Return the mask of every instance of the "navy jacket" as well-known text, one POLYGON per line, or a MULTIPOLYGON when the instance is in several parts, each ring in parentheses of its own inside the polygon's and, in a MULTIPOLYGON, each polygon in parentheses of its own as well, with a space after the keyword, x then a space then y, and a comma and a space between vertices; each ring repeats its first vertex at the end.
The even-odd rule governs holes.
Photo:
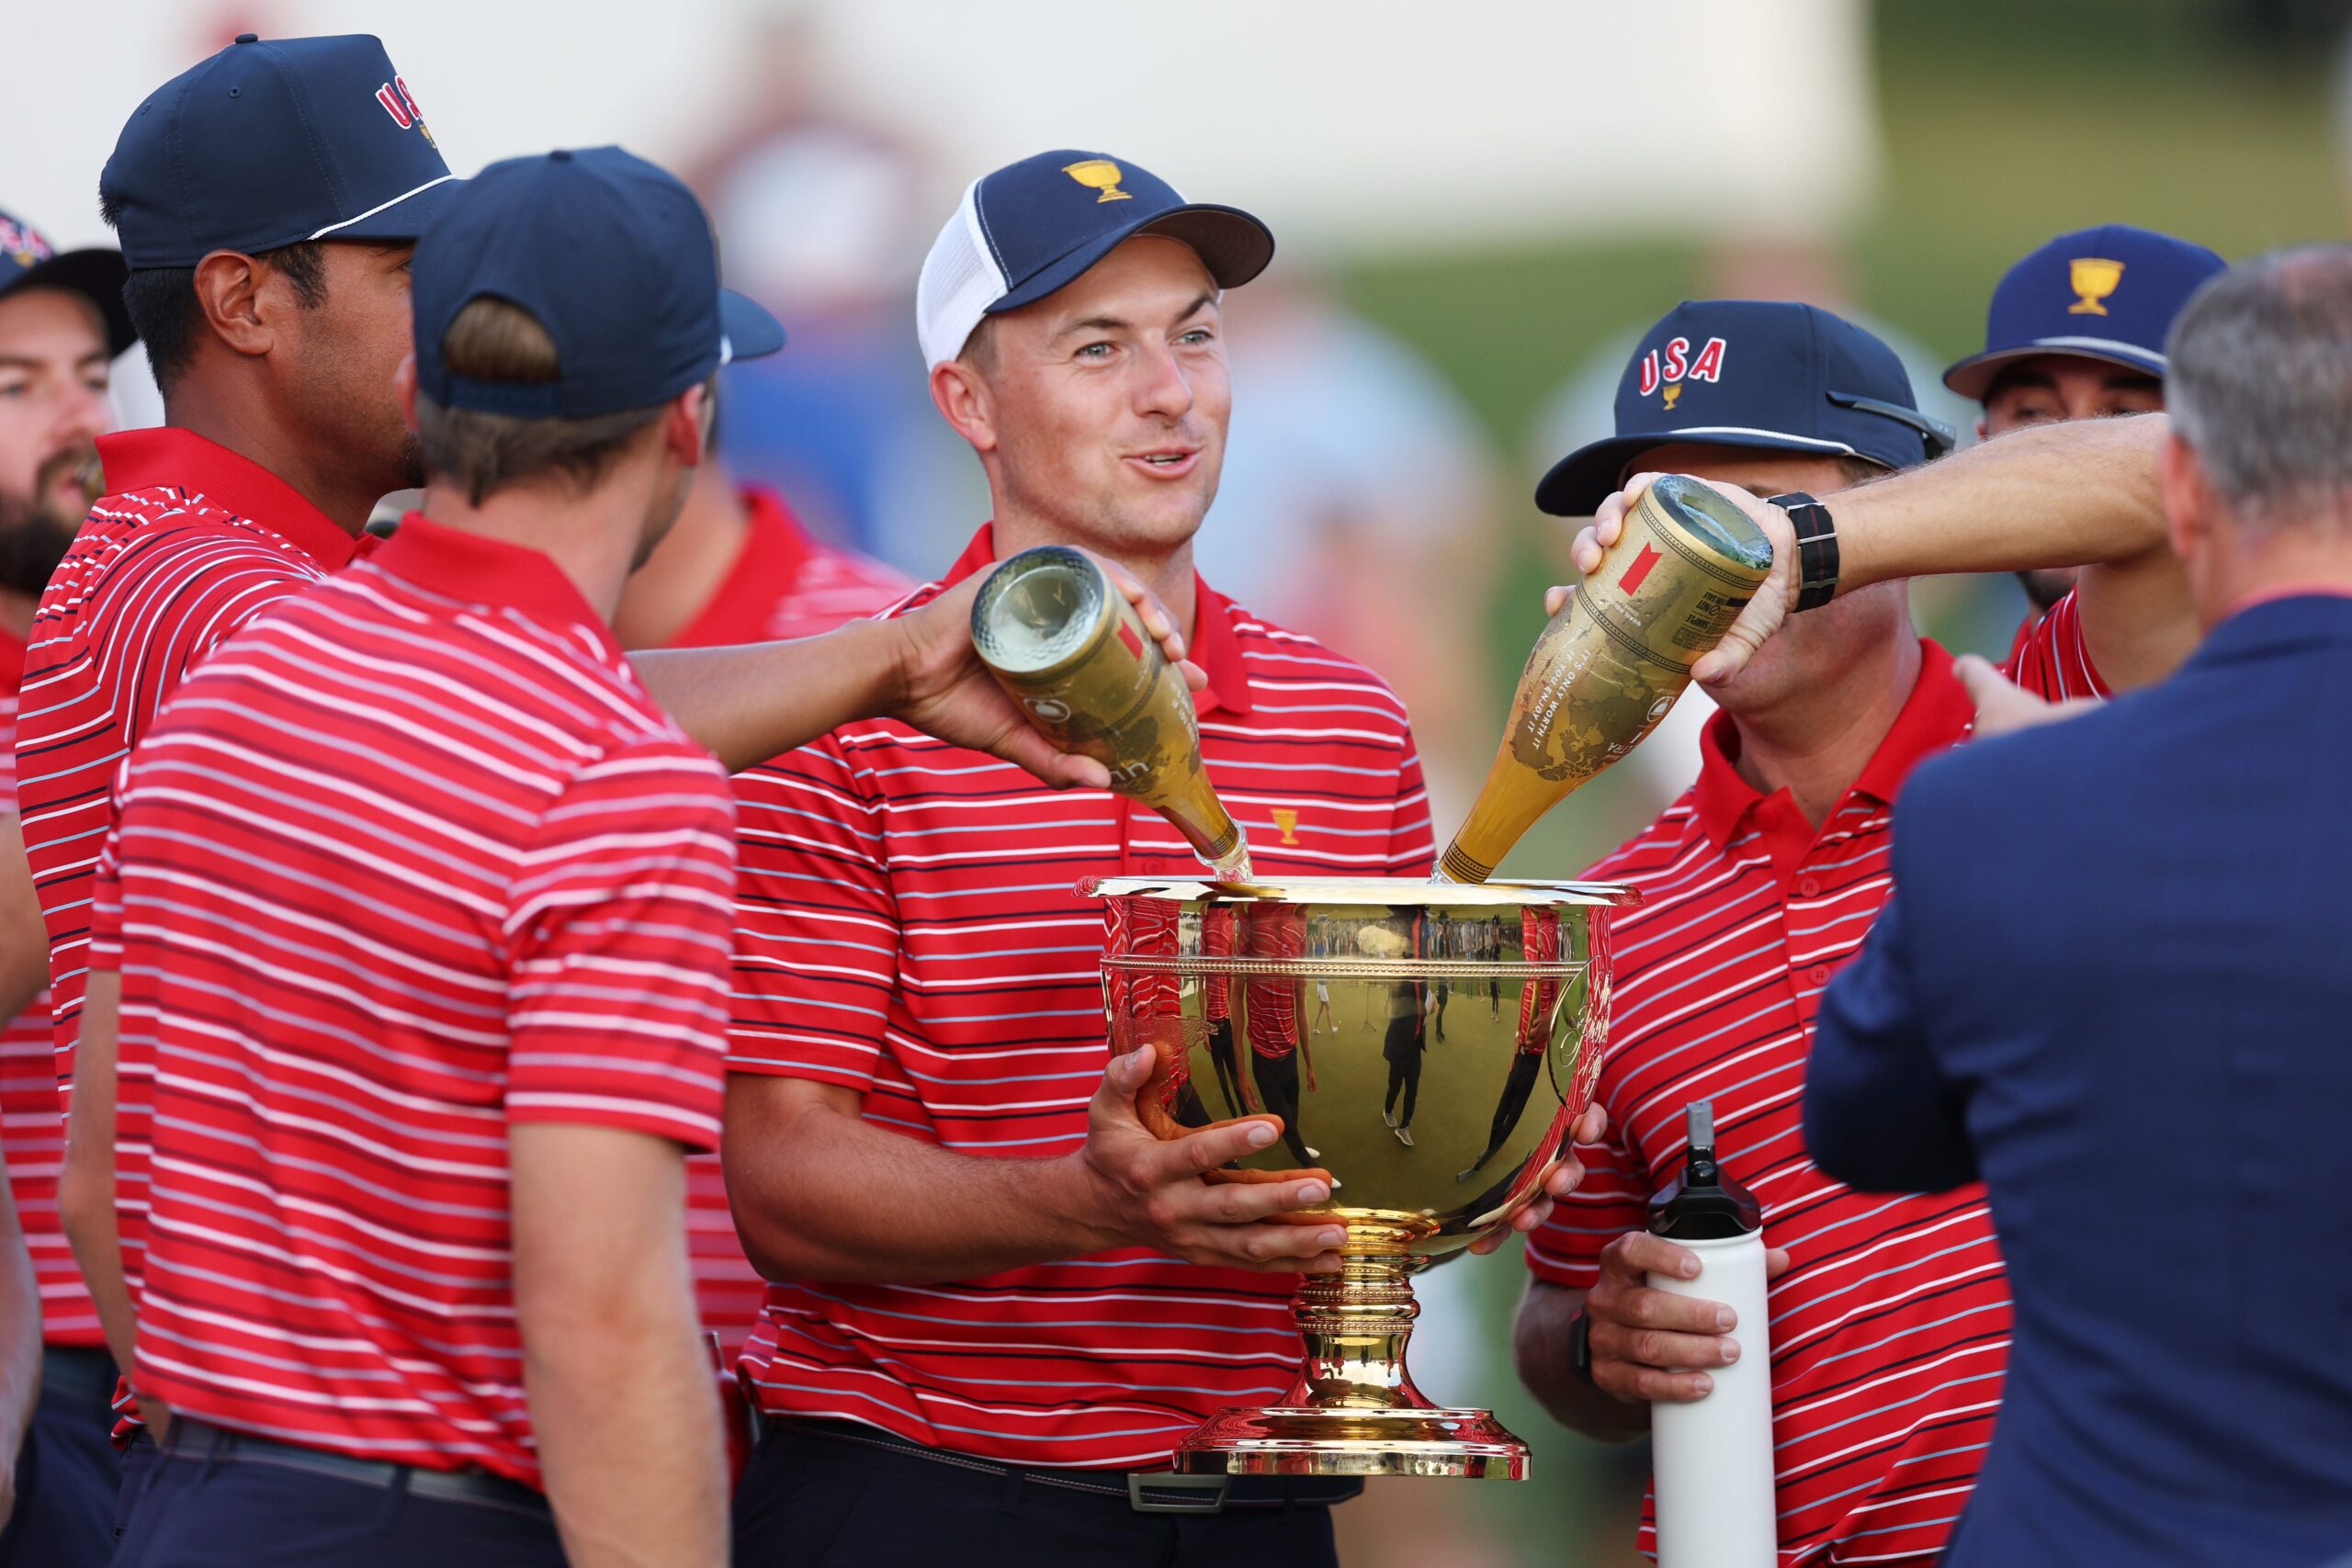
POLYGON ((2173 680, 2063 724, 1966 747, 1919 768, 1897 805, 1893 894, 1860 955, 1826 992, 1809 1070, 1805 1135, 1822 1169, 1860 1189, 1933 1190, 1984 1179, 2015 1296, 2014 1346, 1996 1435, 1946 1563, 1978 1568, 2058 1564, 2309 1567, 2352 1551, 2352 599, 2310 596, 2260 603, 2224 622, 2173 680))

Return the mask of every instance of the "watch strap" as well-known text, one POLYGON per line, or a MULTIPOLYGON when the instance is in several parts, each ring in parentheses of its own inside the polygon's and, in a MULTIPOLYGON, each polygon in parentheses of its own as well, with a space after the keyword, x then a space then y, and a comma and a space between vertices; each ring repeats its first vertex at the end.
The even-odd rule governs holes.
POLYGON ((1826 605, 1835 597, 1839 577, 1839 553, 1834 519, 1826 507, 1807 492, 1794 491, 1770 497, 1767 502, 1786 512, 1794 529, 1798 552, 1798 593, 1792 609, 1801 612, 1826 605))

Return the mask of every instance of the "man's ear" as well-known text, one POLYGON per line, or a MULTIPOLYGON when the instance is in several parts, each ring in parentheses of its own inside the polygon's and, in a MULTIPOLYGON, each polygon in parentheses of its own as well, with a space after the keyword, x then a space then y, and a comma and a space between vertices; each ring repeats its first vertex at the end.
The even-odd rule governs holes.
POLYGON ((702 463, 707 446, 707 420, 711 411, 708 384, 696 384, 672 400, 663 414, 662 425, 664 448, 684 468, 694 469, 702 463))
POLYGON ((2167 435, 2160 455, 2160 475, 2169 537, 2174 555, 2185 562, 2193 561, 2210 545, 2215 500, 2209 479, 2195 452, 2175 427, 2167 435))
POLYGON ((395 372, 394 388, 406 426, 413 432, 419 428, 415 411, 418 388, 414 354, 404 355, 395 372))
POLYGON ((978 452, 992 451, 999 442, 994 427, 993 401, 988 387, 977 370, 966 361, 956 360, 935 365, 931 373, 930 389, 934 402, 950 425, 978 452))
POLYGON ((240 253, 222 251, 206 254, 195 268, 193 284, 201 313, 210 333, 235 353, 251 356, 266 355, 275 347, 275 336, 261 298, 265 270, 252 257, 240 253))

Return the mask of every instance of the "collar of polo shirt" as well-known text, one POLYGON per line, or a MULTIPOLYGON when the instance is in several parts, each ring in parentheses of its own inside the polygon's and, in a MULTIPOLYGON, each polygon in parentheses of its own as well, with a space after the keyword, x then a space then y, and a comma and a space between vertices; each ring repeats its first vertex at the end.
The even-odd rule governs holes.
MULTIPOLYGON (((1194 694, 1196 711, 1204 715, 1216 709, 1244 715, 1253 710, 1252 685, 1228 612, 1230 603, 1195 572, 1196 624, 1188 641, 1188 657, 1201 667, 1209 681, 1205 689, 1194 694)), ((951 587, 997 560, 992 523, 985 523, 941 581, 941 587, 951 587)))
POLYGON ((184 429, 165 426, 99 435, 96 440, 108 493, 119 495, 158 487, 170 487, 202 495, 214 505, 277 533, 330 572, 345 565, 361 550, 361 539, 345 532, 286 481, 234 451, 184 429))
MULTIPOLYGON (((1848 793, 1891 805, 1912 769, 1925 759, 1951 746, 1963 736, 1973 716, 1973 705, 1953 670, 1952 657, 1936 642, 1922 638, 1922 661, 1917 682, 1889 730, 1848 793)), ((1739 743, 1729 714, 1719 711, 1709 718, 1702 733, 1702 767, 1691 795, 1700 825, 1718 848, 1726 848, 1768 797, 1741 776, 1734 761, 1739 743)), ((1813 831, 1792 808, 1779 827, 1786 831, 1804 830, 1804 842, 1770 845, 1776 861, 1792 863, 1812 841, 1813 831)))

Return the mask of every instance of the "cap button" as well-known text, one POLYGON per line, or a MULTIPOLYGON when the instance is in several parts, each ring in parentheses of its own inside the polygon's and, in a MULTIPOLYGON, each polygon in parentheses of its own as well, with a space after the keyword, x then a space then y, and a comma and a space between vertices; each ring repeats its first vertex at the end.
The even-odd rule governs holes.
POLYGON ((552 160, 557 161, 571 161, 573 154, 570 149, 557 149, 551 151, 548 156, 552 160))
POLYGON ((236 36, 233 41, 238 45, 258 42, 258 35, 254 33, 244 33, 236 36))

